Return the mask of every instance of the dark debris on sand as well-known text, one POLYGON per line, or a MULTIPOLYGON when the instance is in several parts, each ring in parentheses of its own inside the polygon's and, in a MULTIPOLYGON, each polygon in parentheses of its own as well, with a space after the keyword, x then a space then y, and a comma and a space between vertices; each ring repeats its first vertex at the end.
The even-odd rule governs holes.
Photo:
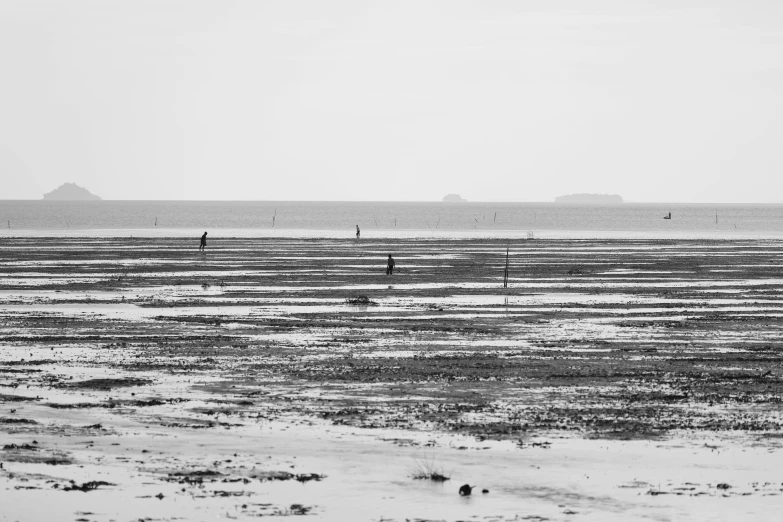
POLYGON ((63 491, 78 491, 87 492, 92 491, 104 486, 114 486, 115 484, 103 481, 91 481, 83 483, 79 485, 72 481, 71 484, 62 488, 63 491))

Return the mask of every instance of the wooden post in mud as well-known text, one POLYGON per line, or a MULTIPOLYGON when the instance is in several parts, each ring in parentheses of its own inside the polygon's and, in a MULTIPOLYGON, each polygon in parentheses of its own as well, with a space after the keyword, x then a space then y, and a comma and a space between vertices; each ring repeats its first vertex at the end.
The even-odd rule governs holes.
POLYGON ((509 263, 509 248, 507 248, 506 259, 504 275, 504 285, 503 283, 504 288, 508 288, 509 263))
POLYGON ((272 227, 274 227, 275 226, 276 212, 277 209, 275 207, 275 211, 273 217, 272 223, 272 227))

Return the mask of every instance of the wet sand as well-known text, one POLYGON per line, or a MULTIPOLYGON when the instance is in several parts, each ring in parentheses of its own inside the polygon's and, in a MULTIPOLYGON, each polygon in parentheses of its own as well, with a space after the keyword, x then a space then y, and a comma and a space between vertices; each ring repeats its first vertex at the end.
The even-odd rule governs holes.
POLYGON ((279 519, 302 515, 328 520, 777 520, 783 496, 782 424, 783 243, 775 240, 514 240, 418 240, 210 239, 206 253, 197 252, 197 238, 2 238, 0 252, 0 520, 134 520, 279 519), (413 477, 428 467, 451 478, 443 483, 413 477), (506 247, 511 246, 509 289, 502 286, 506 247), (392 252, 399 270, 386 277, 385 257, 392 252), (470 497, 457 495, 460 485, 476 485, 470 497))

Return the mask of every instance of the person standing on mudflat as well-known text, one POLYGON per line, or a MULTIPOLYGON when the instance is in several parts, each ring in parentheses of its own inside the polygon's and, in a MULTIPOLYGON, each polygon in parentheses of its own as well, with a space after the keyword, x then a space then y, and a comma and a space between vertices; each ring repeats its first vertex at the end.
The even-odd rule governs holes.
POLYGON ((389 254, 387 263, 387 267, 386 274, 388 275, 392 275, 395 266, 395 262, 391 255, 392 254, 389 254))
POLYGON ((356 239, 359 239, 360 237, 360 229, 358 225, 356 225, 356 239))
POLYGON ((207 232, 205 231, 203 235, 201 237, 199 249, 199 251, 204 251, 206 246, 206 244, 207 232))

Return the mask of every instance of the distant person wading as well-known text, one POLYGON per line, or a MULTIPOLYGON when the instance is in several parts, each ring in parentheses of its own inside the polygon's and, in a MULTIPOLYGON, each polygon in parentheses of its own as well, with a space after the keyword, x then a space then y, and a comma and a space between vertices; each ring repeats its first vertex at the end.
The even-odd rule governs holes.
POLYGON ((207 232, 205 231, 203 235, 201 237, 200 242, 199 251, 203 251, 205 250, 206 244, 207 232))
POLYGON ((356 225, 356 239, 359 239, 360 237, 360 229, 358 225, 356 225))
POLYGON ((389 254, 387 264, 386 274, 388 275, 392 275, 395 266, 395 262, 391 255, 392 254, 389 254))

